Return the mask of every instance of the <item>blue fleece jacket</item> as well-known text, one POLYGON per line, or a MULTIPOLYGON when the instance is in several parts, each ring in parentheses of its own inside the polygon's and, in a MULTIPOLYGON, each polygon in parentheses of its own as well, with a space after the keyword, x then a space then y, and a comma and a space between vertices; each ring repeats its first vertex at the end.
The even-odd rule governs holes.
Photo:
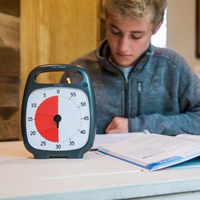
MULTIPOLYGON (((200 80, 195 74, 183 57, 171 49, 159 48, 150 45, 148 49, 141 57, 129 74, 128 78, 126 80, 121 71, 114 66, 109 60, 110 50, 106 39, 101 44, 99 48, 80 58, 72 62, 73 65, 79 65, 85 68, 88 72, 92 81, 95 93, 97 112, 97 134, 104 134, 105 130, 114 117, 116 116, 129 118, 129 132, 137 132, 145 130, 145 129, 152 133, 155 133, 169 135, 175 135, 184 133, 195 134, 200 134, 200 80)), ((60 82, 66 82, 66 74, 64 74, 60 82)), ((74 76, 71 77, 72 81, 79 77, 74 76)))

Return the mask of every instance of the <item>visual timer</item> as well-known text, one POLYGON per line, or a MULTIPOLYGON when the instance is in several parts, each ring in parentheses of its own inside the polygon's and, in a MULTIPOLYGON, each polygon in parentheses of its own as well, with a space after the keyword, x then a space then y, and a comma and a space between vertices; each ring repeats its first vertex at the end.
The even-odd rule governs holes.
POLYGON ((94 95, 92 85, 89 77, 86 71, 82 68, 77 66, 63 65, 47 65, 43 66, 40 66, 34 69, 30 74, 27 81, 24 93, 22 108, 22 134, 25 147, 37 158, 65 157, 72 158, 81 158, 85 152, 89 150, 92 146, 94 139, 96 127, 96 115, 94 95), (66 71, 68 70, 72 70, 83 75, 83 79, 80 83, 52 84, 40 84, 36 82, 36 78, 40 73, 56 71, 66 71))

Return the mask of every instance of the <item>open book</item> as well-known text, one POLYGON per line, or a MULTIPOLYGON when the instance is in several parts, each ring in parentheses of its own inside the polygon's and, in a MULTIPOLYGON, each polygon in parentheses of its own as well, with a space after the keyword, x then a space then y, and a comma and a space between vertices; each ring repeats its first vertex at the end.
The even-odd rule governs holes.
POLYGON ((95 137, 94 143, 92 149, 90 150, 96 150, 101 147, 109 144, 117 142, 123 140, 134 137, 141 135, 148 134, 150 133, 146 130, 142 131, 144 132, 136 132, 128 133, 118 134, 120 133, 112 134, 96 134, 95 137))
POLYGON ((98 153, 113 157, 135 165, 141 168, 146 169, 152 171, 168 167, 191 159, 196 157, 200 155, 200 136, 195 135, 183 134, 177 135, 176 137, 156 134, 147 134, 127 139, 111 144, 102 147, 98 149, 97 153, 98 153))

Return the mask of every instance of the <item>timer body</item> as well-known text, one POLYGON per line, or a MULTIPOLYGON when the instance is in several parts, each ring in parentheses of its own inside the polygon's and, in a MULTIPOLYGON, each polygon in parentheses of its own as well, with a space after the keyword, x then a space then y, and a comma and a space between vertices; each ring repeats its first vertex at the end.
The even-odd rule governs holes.
POLYGON ((23 98, 22 109, 22 119, 21 121, 22 135, 25 147, 29 151, 34 155, 34 158, 52 158, 56 157, 77 158, 82 158, 84 153, 92 147, 96 130, 96 114, 94 94, 90 79, 86 71, 82 67, 67 65, 44 65, 36 68, 31 72, 27 80, 23 98), (74 71, 81 74, 83 78, 81 82, 77 83, 55 84, 45 84, 37 83, 36 78, 40 73, 49 72, 53 72, 56 71, 74 71))

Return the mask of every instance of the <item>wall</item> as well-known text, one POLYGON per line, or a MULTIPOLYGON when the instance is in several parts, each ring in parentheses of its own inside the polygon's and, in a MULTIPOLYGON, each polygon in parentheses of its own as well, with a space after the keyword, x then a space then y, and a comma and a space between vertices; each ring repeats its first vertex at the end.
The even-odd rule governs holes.
MULTIPOLYGON (((21 10, 20 33, 21 63, 21 85, 20 90, 22 95, 27 77, 32 69, 39 65, 46 64, 60 64, 58 63, 68 64, 73 60, 91 51, 96 48, 97 38, 97 1, 91 0, 21 0, 21 10)), ((43 76, 41 82, 55 82, 59 81, 61 75, 55 76, 47 73, 47 76, 43 76)))
POLYGON ((181 54, 187 61, 191 66, 196 73, 200 76, 200 59, 197 59, 195 56, 196 34, 195 36, 196 26, 195 28, 196 22, 196 18, 195 14, 196 10, 196 0, 169 0, 168 8, 167 25, 167 47, 172 48, 181 54))

